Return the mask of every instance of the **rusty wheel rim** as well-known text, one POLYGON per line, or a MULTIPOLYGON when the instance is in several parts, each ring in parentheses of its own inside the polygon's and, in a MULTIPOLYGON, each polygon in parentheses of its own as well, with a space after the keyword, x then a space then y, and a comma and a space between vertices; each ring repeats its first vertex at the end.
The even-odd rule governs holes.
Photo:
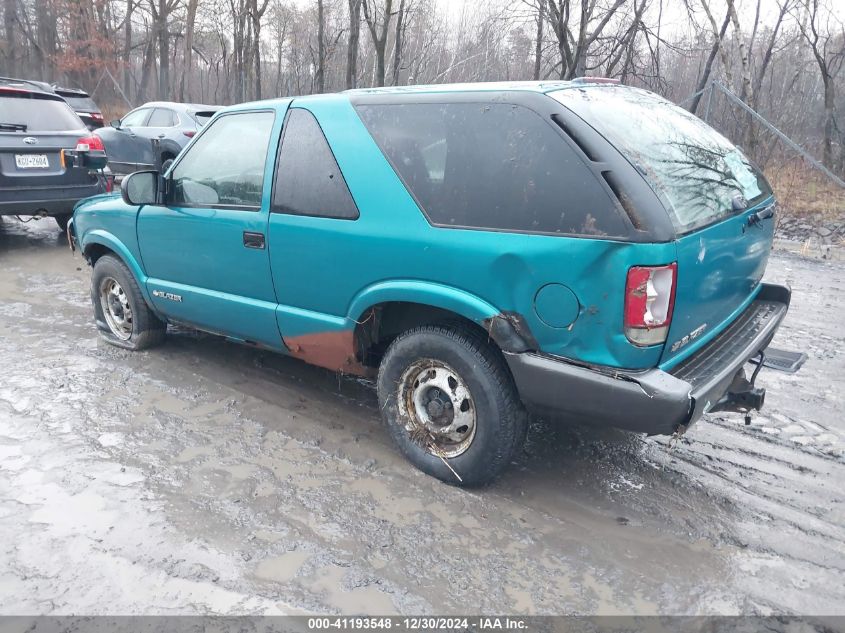
POLYGON ((476 409, 470 390, 461 376, 449 365, 439 360, 431 359, 422 359, 410 365, 399 380, 399 397, 400 413, 405 421, 405 428, 411 437, 424 446, 429 453, 446 458, 454 458, 466 452, 473 442, 477 427, 476 409))

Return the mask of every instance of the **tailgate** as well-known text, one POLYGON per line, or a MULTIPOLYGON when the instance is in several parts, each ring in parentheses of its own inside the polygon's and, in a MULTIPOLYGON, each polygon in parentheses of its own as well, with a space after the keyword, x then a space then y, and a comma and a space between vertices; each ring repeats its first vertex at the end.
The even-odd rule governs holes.
POLYGON ((721 332, 745 309, 758 293, 771 248, 775 221, 774 216, 756 222, 756 213, 774 203, 770 198, 763 203, 730 218, 680 237, 677 242, 678 282, 673 316, 660 365, 665 368, 676 364, 721 332))
POLYGON ((61 149, 74 149, 77 141, 85 132, 76 131, 68 133, 58 133, 30 135, 21 133, 12 134, 0 133, 0 189, 10 189, 44 187, 60 185, 81 185, 90 183, 90 177, 85 169, 66 169, 61 165, 60 154, 61 149), (24 139, 31 139, 28 144, 24 139))

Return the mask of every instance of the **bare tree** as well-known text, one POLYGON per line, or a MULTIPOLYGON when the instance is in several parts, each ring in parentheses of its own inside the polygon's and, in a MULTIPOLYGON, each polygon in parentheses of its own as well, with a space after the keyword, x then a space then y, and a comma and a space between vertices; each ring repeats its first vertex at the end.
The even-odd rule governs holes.
POLYGON ((835 110, 836 88, 835 78, 842 65, 845 50, 845 36, 842 23, 837 20, 829 6, 825 6, 821 0, 801 0, 800 7, 805 14, 802 20, 799 16, 798 23, 802 36, 809 46, 823 82, 824 114, 823 163, 829 168, 833 167, 833 150, 834 136, 838 129, 835 110))
POLYGON ((346 82, 345 84, 347 89, 355 88, 357 84, 357 67, 359 43, 362 0, 348 0, 349 14, 349 31, 347 49, 346 72, 346 82))
POLYGON ((544 0, 545 8, 549 16, 552 28, 556 36, 561 60, 560 79, 571 79, 585 74, 588 53, 616 13, 626 0, 615 0, 605 8, 600 7, 595 0, 580 0, 576 3, 566 0, 544 0), (577 16, 573 15, 573 9, 577 10, 577 16))
POLYGON ((325 67, 326 63, 325 42, 325 16, 323 0, 317 0, 317 13, 318 29, 317 33, 318 51, 318 59, 316 75, 317 89, 318 93, 325 93, 325 67))
POLYGON ((385 57, 390 24, 393 14, 393 0, 382 0, 383 4, 379 7, 378 0, 363 0, 362 6, 365 20, 371 35, 376 57, 375 78, 375 86, 385 86, 385 57))
POLYGON ((170 48, 169 17, 179 0, 148 0, 155 26, 159 47, 159 72, 158 95, 161 100, 170 100, 170 48))

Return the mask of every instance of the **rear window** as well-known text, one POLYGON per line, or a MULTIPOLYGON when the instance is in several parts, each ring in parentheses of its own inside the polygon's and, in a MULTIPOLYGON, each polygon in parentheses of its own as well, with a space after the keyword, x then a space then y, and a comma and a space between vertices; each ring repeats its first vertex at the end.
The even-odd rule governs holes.
POLYGON ((537 233, 600 236, 623 236, 626 232, 626 226, 613 200, 589 169, 552 125, 533 111, 521 106, 502 103, 359 105, 357 111, 373 137, 430 220, 434 225, 537 233))
POLYGON ((98 112, 99 108, 96 104, 90 97, 75 96, 66 96, 59 93, 75 111, 94 112, 98 112))
POLYGON ((25 132, 73 131, 85 129, 84 125, 71 108, 63 101, 26 93, 16 93, 15 96, 0 95, 0 124, 22 125, 26 127, 25 132))
POLYGON ((770 186, 758 168, 732 143, 696 116, 652 93, 627 87, 595 87, 561 90, 551 95, 582 118, 612 143, 645 177, 653 188, 665 196, 676 231, 685 233, 721 220, 733 214, 733 199, 740 195, 750 206, 763 201, 773 193, 770 186))
POLYGON ((210 111, 208 112, 197 112, 191 113, 192 118, 197 122, 199 126, 204 126, 213 117, 214 113, 210 111))

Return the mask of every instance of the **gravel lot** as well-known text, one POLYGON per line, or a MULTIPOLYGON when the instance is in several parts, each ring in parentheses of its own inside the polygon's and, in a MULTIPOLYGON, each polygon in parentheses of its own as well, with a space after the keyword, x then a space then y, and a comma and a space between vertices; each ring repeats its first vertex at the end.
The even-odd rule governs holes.
POLYGON ((845 356, 845 264, 774 255, 767 277, 793 285, 793 307, 774 344, 809 352, 809 361, 796 376, 764 370, 759 383, 768 388, 767 408, 746 428, 740 416, 710 415, 677 443, 574 424, 534 420, 525 453, 499 484, 481 491, 461 491, 418 473, 397 454, 380 424, 373 394, 368 386, 292 360, 186 331, 172 331, 165 346, 136 355, 107 345, 97 337, 88 296, 89 269, 78 255, 73 257, 51 219, 24 224, 8 217, 0 221, 0 614, 350 613, 823 614, 845 615, 845 356))

